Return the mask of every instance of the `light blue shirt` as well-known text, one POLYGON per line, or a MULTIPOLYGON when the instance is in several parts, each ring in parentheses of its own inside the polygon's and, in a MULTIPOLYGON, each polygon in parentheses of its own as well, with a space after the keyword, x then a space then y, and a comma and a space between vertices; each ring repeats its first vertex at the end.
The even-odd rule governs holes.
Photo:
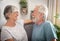
POLYGON ((53 39, 57 39, 56 32, 56 30, 51 22, 47 21, 39 25, 35 24, 33 26, 32 39, 32 41, 51 41, 53 39))

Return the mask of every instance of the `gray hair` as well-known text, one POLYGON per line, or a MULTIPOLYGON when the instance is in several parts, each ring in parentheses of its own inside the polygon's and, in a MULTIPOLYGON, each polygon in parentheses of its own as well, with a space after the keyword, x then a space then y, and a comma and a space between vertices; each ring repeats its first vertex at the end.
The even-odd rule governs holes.
POLYGON ((15 11, 15 9, 17 9, 15 6, 9 5, 5 7, 4 11, 4 15, 6 19, 9 19, 8 15, 7 17, 6 14, 8 14, 10 12, 11 13, 15 11))
POLYGON ((44 13, 44 17, 46 21, 48 14, 48 9, 46 5, 42 4, 40 4, 38 10, 39 12, 44 13))

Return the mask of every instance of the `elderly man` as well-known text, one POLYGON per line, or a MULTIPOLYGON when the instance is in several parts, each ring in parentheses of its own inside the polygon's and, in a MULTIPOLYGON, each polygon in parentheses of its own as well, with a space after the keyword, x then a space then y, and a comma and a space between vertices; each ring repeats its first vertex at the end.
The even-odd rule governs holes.
POLYGON ((33 19, 32 19, 35 24, 33 26, 32 39, 32 41, 56 41, 57 37, 56 34, 56 30, 53 25, 50 21, 47 21, 48 9, 45 5, 41 5, 40 3, 40 5, 36 7, 32 15, 33 19))

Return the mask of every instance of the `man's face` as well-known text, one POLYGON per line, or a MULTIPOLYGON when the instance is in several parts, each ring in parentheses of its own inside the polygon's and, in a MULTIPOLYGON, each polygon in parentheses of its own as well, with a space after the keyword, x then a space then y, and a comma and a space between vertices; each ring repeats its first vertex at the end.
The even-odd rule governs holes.
POLYGON ((37 13, 33 13, 32 16, 33 23, 34 21, 35 23, 42 20, 44 16, 44 13, 38 12, 37 13))
POLYGON ((33 12, 32 15, 32 19, 35 24, 38 20, 38 14, 33 12))
POLYGON ((32 18, 33 22, 37 22, 42 20, 44 16, 44 13, 43 12, 39 12, 39 6, 35 8, 33 13, 32 14, 32 18))

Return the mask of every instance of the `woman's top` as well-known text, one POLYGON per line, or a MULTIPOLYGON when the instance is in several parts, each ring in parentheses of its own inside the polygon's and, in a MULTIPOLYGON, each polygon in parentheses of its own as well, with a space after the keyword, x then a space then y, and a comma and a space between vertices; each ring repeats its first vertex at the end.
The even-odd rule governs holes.
POLYGON ((8 39, 14 39, 14 41, 28 41, 27 35, 25 29, 24 28, 24 24, 23 20, 19 20, 14 27, 4 26, 2 28, 1 37, 1 41, 4 41, 8 39))

